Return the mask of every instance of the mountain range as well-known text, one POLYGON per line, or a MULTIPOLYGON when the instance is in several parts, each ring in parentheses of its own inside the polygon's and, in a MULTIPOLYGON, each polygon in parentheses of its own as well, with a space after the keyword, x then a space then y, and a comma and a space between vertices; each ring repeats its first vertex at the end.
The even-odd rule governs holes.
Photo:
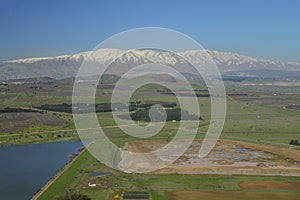
POLYGON ((54 57, 48 57, 30 58, 6 61, 0 63, 0 80, 5 81, 5 80, 26 78, 45 77, 45 76, 58 79, 75 76, 82 62, 95 63, 101 65, 112 62, 111 66, 106 73, 109 74, 119 75, 126 71, 132 67, 145 63, 158 63, 176 67, 175 68, 181 72, 193 74, 195 72, 186 59, 191 60, 205 67, 212 59, 223 75, 230 76, 270 77, 300 77, 300 63, 292 62, 281 62, 272 60, 258 59, 251 57, 234 53, 205 50, 192 50, 181 52, 176 54, 169 52, 161 51, 157 51, 149 49, 141 50, 132 50, 128 51, 116 49, 99 49, 95 51, 83 52, 71 55, 66 55, 54 57))

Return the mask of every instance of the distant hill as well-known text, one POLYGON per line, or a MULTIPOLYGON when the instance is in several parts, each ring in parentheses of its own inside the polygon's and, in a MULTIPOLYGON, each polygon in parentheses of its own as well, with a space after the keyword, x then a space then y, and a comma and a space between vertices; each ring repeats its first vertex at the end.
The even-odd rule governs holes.
POLYGON ((226 75, 243 76, 274 77, 279 77, 300 76, 300 63, 287 63, 270 60, 256 59, 248 56, 227 52, 222 52, 206 50, 192 50, 178 53, 178 54, 162 51, 155 51, 150 49, 140 50, 134 50, 127 52, 123 50, 115 49, 100 49, 92 53, 90 52, 84 52, 72 55, 67 55, 54 57, 30 58, 8 61, 0 63, 0 80, 17 79, 43 77, 59 78, 74 77, 82 62, 96 63, 98 65, 104 65, 113 61, 109 69, 106 73, 109 74, 119 75, 125 72, 132 67, 145 63, 159 63, 174 66, 179 72, 194 74, 195 70, 191 66, 185 59, 191 59, 195 62, 204 67, 209 63, 208 53, 210 55, 214 62, 219 68, 222 74, 226 75), (122 55, 119 58, 115 59, 118 55, 122 55))

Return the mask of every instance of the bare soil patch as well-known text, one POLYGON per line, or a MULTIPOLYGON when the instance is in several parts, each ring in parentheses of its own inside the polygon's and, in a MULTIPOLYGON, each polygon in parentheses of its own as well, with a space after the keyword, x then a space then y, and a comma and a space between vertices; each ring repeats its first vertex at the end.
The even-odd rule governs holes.
MULTIPOLYGON (((166 174, 172 173, 187 174, 227 174, 250 175, 272 175, 295 176, 300 176, 300 152, 296 150, 283 148, 272 146, 256 144, 253 143, 222 139, 218 141, 214 148, 206 157, 202 158, 198 157, 199 151, 203 140, 195 140, 185 153, 178 158, 174 163, 156 172, 166 174)), ((161 148, 169 142, 165 140, 154 140, 150 141, 146 140, 128 142, 127 147, 129 151, 134 152, 147 153, 161 148)), ((155 158, 159 160, 159 155, 155 158)), ((174 155, 170 155, 171 158, 174 155)), ((138 165, 138 160, 136 162, 138 165)))
POLYGON ((181 191, 168 192, 168 198, 171 200, 197 200, 201 199, 212 200, 242 200, 240 199, 247 200, 264 200, 268 199, 277 200, 299 200, 299 193, 295 193, 273 192, 256 192, 224 191, 198 191, 181 190, 181 191))
POLYGON ((300 182, 294 182, 278 181, 260 180, 256 180, 254 181, 245 181, 239 184, 240 187, 244 189, 259 190, 300 190, 300 182))

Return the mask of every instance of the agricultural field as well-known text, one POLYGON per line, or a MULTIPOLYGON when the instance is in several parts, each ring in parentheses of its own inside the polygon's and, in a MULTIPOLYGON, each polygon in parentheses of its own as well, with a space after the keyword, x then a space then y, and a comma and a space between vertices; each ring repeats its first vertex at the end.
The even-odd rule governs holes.
POLYGON ((77 160, 75 160, 71 167, 66 170, 43 194, 39 199, 52 199, 59 194, 63 193, 68 190, 73 191, 78 191, 89 196, 93 199, 108 199, 116 194, 120 194, 123 191, 150 191, 154 199, 178 199, 182 198, 182 190, 198 193, 197 198, 203 192, 211 195, 212 199, 219 196, 223 193, 228 193, 228 197, 233 194, 238 194, 249 193, 249 198, 253 196, 263 199, 265 195, 258 195, 265 191, 267 196, 277 194, 281 197, 287 198, 291 197, 296 198, 300 194, 298 189, 296 189, 300 182, 300 177, 282 176, 266 176, 246 175, 242 176, 238 175, 210 175, 178 174, 174 173, 170 174, 158 174, 154 173, 146 174, 128 174, 113 170, 100 163, 86 150, 77 160), (257 182, 261 184, 268 185, 258 189, 251 186, 257 182), (88 182, 96 183, 96 187, 89 187, 88 182), (268 180, 267 184, 263 183, 268 180))
MULTIPOLYGON (((164 169, 148 174, 129 174, 110 169, 98 161, 86 150, 63 172, 38 199, 52 199, 66 192, 79 192, 85 194, 93 199, 112 199, 119 196, 124 192, 150 192, 153 200, 199 199, 200 196, 209 199, 229 199, 233 196, 237 199, 264 199, 268 198, 279 199, 298 199, 300 192, 298 188, 300 182, 299 173, 299 155, 300 147, 296 145, 290 145, 290 140, 299 140, 300 118, 298 109, 290 109, 289 105, 297 104, 300 97, 300 89, 296 86, 269 85, 265 84, 252 86, 233 82, 226 82, 227 100, 227 114, 224 128, 219 141, 211 153, 205 158, 201 160, 197 156, 202 141, 208 128, 210 116, 210 99, 204 86, 194 85, 200 106, 201 118, 196 139, 188 151, 173 164, 164 169), (253 187, 257 185, 267 185, 264 187, 253 187), (197 167, 201 164, 202 168, 197 167)), ((36 143, 71 140, 79 140, 71 114, 72 84, 70 80, 51 80, 27 83, 10 83, 0 86, 0 119, 1 123, 0 132, 0 145, 6 145, 36 143)), ((112 113, 103 106, 108 105, 114 82, 114 77, 107 77, 107 83, 102 83, 98 88, 96 98, 98 106, 97 115, 101 126, 109 139, 119 147, 134 150, 152 150, 160 147, 172 139, 178 131, 179 122, 167 121, 161 131, 156 135, 145 140, 126 135, 116 124, 113 119, 112 113)), ((145 109, 154 104, 177 104, 174 108, 178 108, 177 98, 164 88, 153 85, 147 85, 138 89, 131 98, 131 102, 142 102, 133 106, 132 109, 145 109)), ((142 120, 132 126, 148 124, 147 120, 142 120)))

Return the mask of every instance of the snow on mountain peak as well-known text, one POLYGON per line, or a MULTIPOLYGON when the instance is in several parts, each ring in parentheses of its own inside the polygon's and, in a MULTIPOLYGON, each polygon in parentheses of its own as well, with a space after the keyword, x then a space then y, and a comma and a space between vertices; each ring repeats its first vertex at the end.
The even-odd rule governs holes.
MULTIPOLYGON (((187 69, 190 63, 195 63, 207 68, 213 61, 222 73, 247 71, 252 70, 267 70, 290 71, 300 71, 300 63, 286 63, 270 60, 257 59, 244 55, 228 52, 223 52, 208 50, 190 50, 177 53, 162 51, 157 51, 150 49, 146 49, 138 50, 134 49, 128 50, 112 49, 106 48, 83 52, 71 55, 65 55, 53 57, 28 58, 16 60, 12 60, 0 63, 0 78, 21 77, 25 72, 27 78, 31 76, 32 71, 40 70, 42 72, 36 72, 38 75, 49 76, 53 73, 53 77, 66 75, 67 76, 74 76, 76 73, 82 62, 92 62, 107 63, 112 62, 123 68, 122 70, 129 69, 130 65, 134 66, 146 63, 157 63, 171 66, 175 66, 183 71, 187 69)), ((192 71, 188 70, 190 73, 194 73, 192 71)), ((118 70, 114 70, 116 73, 118 70)))

